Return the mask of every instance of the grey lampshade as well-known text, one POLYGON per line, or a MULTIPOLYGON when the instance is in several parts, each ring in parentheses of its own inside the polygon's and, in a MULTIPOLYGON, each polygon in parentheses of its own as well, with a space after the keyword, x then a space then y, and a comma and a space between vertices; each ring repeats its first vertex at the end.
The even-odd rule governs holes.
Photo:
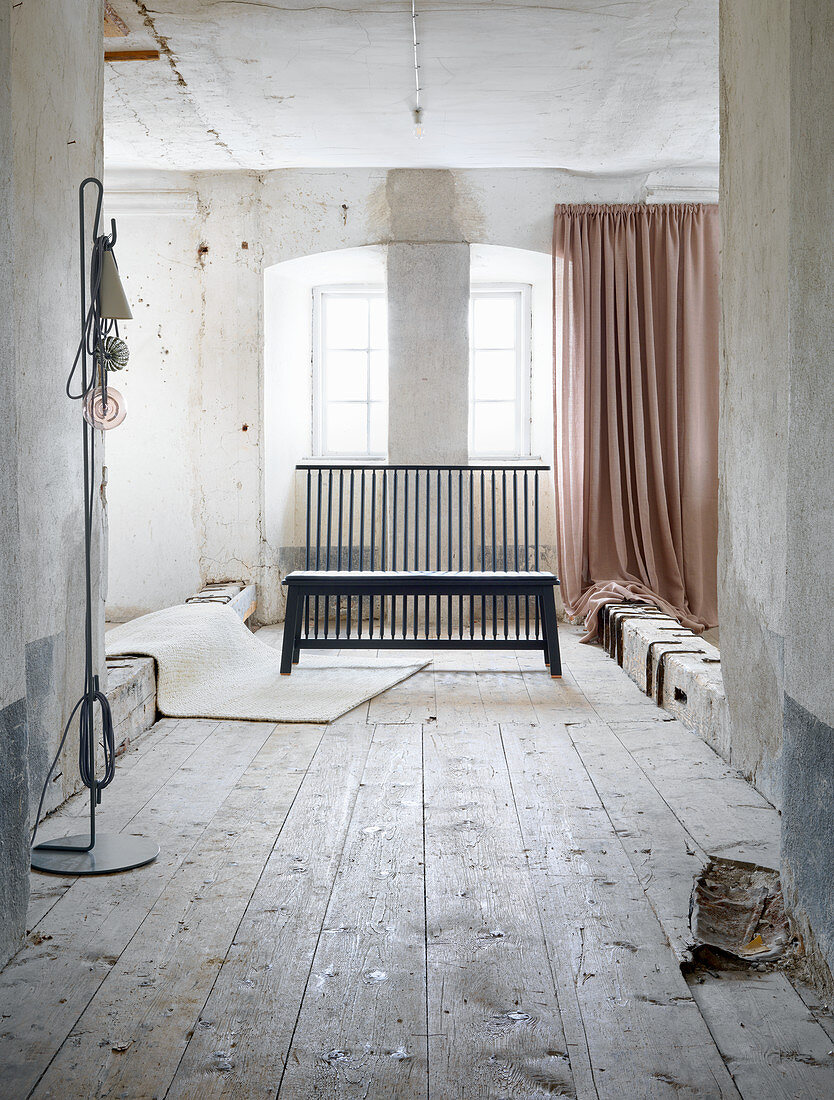
POLYGON ((132 314, 119 275, 112 250, 106 248, 102 254, 102 266, 99 293, 100 299, 100 313, 103 318, 122 320, 132 319, 132 314))

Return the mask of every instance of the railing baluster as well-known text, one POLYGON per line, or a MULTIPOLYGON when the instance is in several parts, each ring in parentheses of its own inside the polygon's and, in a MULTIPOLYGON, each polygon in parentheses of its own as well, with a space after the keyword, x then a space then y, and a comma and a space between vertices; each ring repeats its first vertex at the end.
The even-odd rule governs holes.
MULTIPOLYGON (((375 558, 376 550, 376 468, 371 470, 370 528, 370 568, 372 572, 376 570, 376 562, 375 558)), ((373 622, 375 598, 372 594, 369 598, 369 630, 368 637, 373 638, 374 626, 373 622)))
MULTIPOLYGON (((310 538, 312 521, 311 502, 312 469, 308 468, 306 482, 306 501, 305 524, 305 570, 309 570, 311 558, 310 538)), ((309 638, 309 607, 310 601, 308 596, 304 596, 304 632, 305 638, 309 638)))
MULTIPOLYGON (((316 568, 318 571, 320 567, 321 545, 321 524, 322 502, 322 489, 323 469, 317 470, 317 508, 316 531, 316 568)), ((314 637, 318 639, 319 633, 320 598, 317 594, 315 597, 315 610, 314 637)))
MULTIPOLYGON (((392 506, 393 510, 392 521, 392 570, 397 572, 397 545, 398 523, 398 468, 393 468, 393 501, 392 506)), ((396 610, 397 598, 395 594, 391 601, 391 629, 390 636, 393 641, 396 631, 396 610)))
MULTIPOLYGON (((469 571, 475 571, 474 519, 475 498, 474 493, 474 471, 470 469, 469 476, 469 571)), ((474 637, 474 596, 470 595, 469 602, 469 629, 470 639, 474 637)))
MULTIPOLYGON (((364 466, 361 471, 360 486, 360 543, 359 570, 363 572, 365 568, 364 559, 364 540, 365 516, 366 472, 364 466)), ((361 593, 358 598, 358 636, 361 640, 363 629, 363 609, 364 599, 361 593)))
MULTIPOLYGON (((327 503, 327 536, 326 559, 326 569, 330 571, 331 561, 332 527, 332 493, 334 470, 331 468, 328 472, 327 503)), ((329 635, 329 616, 330 596, 326 595, 324 605, 324 636, 326 640, 329 635)))
MULTIPOLYGON (((339 494, 338 511, 337 569, 341 572, 342 566, 342 538, 343 516, 343 494, 344 471, 341 467, 339 473, 339 481, 338 490, 339 494)), ((338 639, 341 635, 341 595, 337 593, 336 600, 336 636, 338 639)))
MULTIPOLYGON (((415 465, 414 476, 414 568, 419 571, 420 565, 420 472, 415 465)), ((414 636, 417 637, 417 609, 419 602, 419 596, 414 596, 413 618, 414 636)))
POLYGON ((306 480, 306 502, 305 525, 305 570, 310 570, 310 526, 312 521, 311 510, 311 490, 312 470, 308 468, 306 480))
MULTIPOLYGON (((535 571, 539 571, 539 471, 535 469, 534 476, 534 565, 535 571)), ((539 602, 537 598, 535 602, 535 636, 539 638, 539 602)))
MULTIPOLYGON (((408 571, 409 534, 408 528, 409 524, 409 469, 405 466, 404 473, 404 488, 403 493, 404 499, 403 514, 403 567, 404 571, 408 571)), ((402 631, 404 641, 407 636, 407 628, 408 598, 404 596, 403 602, 402 631)))
MULTIPOLYGON (((348 569, 353 571, 353 539, 354 515, 355 472, 354 468, 350 469, 349 488, 348 548, 348 569)), ((350 639, 352 626, 352 608, 353 598, 349 596, 347 600, 347 620, 346 637, 350 639)))
MULTIPOLYGON (((513 487, 513 536, 514 558, 514 568, 517 573, 519 569, 518 526, 518 494, 517 471, 513 469, 512 473, 513 487)), ((520 637, 519 625, 520 613, 519 595, 515 595, 515 637, 520 637)))
MULTIPOLYGON (((491 472, 491 524, 492 546, 492 571, 497 572, 496 517, 496 472, 494 467, 491 472)), ((494 594, 492 600, 492 635, 495 640, 498 636, 497 621, 497 598, 494 594)))
MULTIPOLYGON (((431 543, 430 539, 431 531, 431 485, 430 470, 426 468, 426 506, 425 529, 425 567, 426 571, 430 570, 430 549, 431 543)), ((430 623, 430 597, 426 595, 424 601, 426 639, 429 637, 430 623)))
MULTIPOLYGON (((481 537, 481 545, 480 549, 481 565, 481 571, 485 571, 485 552, 486 554, 485 541, 486 537, 485 532, 486 528, 485 523, 485 468, 480 469, 481 537)), ((482 640, 486 639, 486 599, 483 594, 481 597, 481 628, 482 640)))
MULTIPOLYGON (((524 480, 524 534, 523 567, 526 573, 530 571, 529 530, 529 498, 528 483, 529 473, 525 471, 524 480)), ((529 640, 531 633, 530 623, 531 619, 531 603, 529 597, 525 597, 525 637, 529 640)))
MULTIPOLYGON (((383 468, 382 475, 382 499, 381 503, 382 517, 381 546, 381 569, 386 570, 388 565, 387 558, 387 469, 383 468)), ((380 639, 384 637, 385 623, 386 596, 380 597, 380 639)))
MULTIPOLYGON (((507 572, 507 536, 508 532, 507 523, 507 485, 506 470, 502 470, 502 530, 503 552, 503 571, 507 572)), ((508 637, 508 599, 506 595, 503 598, 503 623, 504 635, 505 641, 508 637)))
MULTIPOLYGON (((437 571, 441 570, 442 517, 442 505, 441 472, 439 468, 437 470, 437 480, 436 539, 436 562, 435 567, 437 571)), ((439 639, 441 635, 441 598, 439 593, 436 598, 436 635, 439 639)))
MULTIPOLYGON (((458 569, 463 570, 463 471, 459 469, 458 474, 458 569)), ((463 638, 463 597, 461 594, 458 598, 458 637, 463 638)), ((451 481, 452 473, 450 469, 449 474, 449 497, 450 503, 452 496, 451 481)), ((449 556, 449 568, 450 570, 455 559, 450 551, 449 556)), ((451 530, 452 522, 451 503, 449 509, 449 527, 451 530)))

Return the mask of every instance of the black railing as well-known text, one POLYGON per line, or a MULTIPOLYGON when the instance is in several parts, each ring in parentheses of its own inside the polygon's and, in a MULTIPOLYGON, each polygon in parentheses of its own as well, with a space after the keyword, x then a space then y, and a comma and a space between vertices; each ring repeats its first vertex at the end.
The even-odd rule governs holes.
MULTIPOLYGON (((306 477, 305 568, 318 570, 467 571, 536 571, 540 569, 539 521, 542 465, 376 465, 308 463, 297 467, 306 477)), ((446 637, 539 639, 539 606, 527 597, 439 596, 415 597, 312 597, 305 608, 304 636, 377 637, 381 639, 446 637)))

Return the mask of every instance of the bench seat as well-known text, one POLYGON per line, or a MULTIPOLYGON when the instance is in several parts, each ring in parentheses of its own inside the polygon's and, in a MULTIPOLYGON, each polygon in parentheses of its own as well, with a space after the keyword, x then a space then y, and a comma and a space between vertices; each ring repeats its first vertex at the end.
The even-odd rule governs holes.
POLYGON ((290 674, 293 664, 298 663, 301 648, 389 648, 458 649, 487 648, 538 649, 544 652, 545 662, 554 678, 561 676, 554 589, 560 583, 554 573, 541 571, 343 570, 300 570, 289 574, 282 580, 288 591, 281 669, 282 674, 290 674), (536 638, 478 638, 472 633, 467 637, 384 638, 377 636, 336 638, 324 637, 302 637, 306 602, 309 597, 396 596, 442 596, 512 597, 529 597, 535 600, 540 616, 542 635, 536 638))

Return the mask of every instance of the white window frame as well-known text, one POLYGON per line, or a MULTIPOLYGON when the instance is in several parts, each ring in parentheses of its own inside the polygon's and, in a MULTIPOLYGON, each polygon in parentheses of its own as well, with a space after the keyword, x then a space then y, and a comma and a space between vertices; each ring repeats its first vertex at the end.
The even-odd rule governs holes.
MULTIPOLYGON (((327 297, 373 297, 386 298, 386 288, 378 284, 352 284, 348 285, 321 285, 313 288, 313 453, 316 458, 336 459, 340 458, 375 461, 387 459, 387 452, 363 452, 326 451, 324 445, 327 438, 326 423, 327 412, 325 347, 323 337, 327 297)), ((370 417, 371 405, 369 368, 368 373, 368 384, 365 402, 357 402, 366 404, 367 436, 370 441, 370 417)))
POLYGON ((470 350, 468 411, 469 429, 469 454, 471 459, 482 460, 519 460, 531 457, 532 332, 532 288, 530 284, 510 283, 473 283, 470 289, 469 318, 470 350), (515 437, 516 447, 510 452, 479 453, 474 450, 474 414, 475 410, 474 369, 475 350, 474 341, 474 303, 476 298, 505 297, 509 292, 518 296, 516 350, 516 428, 515 437))

